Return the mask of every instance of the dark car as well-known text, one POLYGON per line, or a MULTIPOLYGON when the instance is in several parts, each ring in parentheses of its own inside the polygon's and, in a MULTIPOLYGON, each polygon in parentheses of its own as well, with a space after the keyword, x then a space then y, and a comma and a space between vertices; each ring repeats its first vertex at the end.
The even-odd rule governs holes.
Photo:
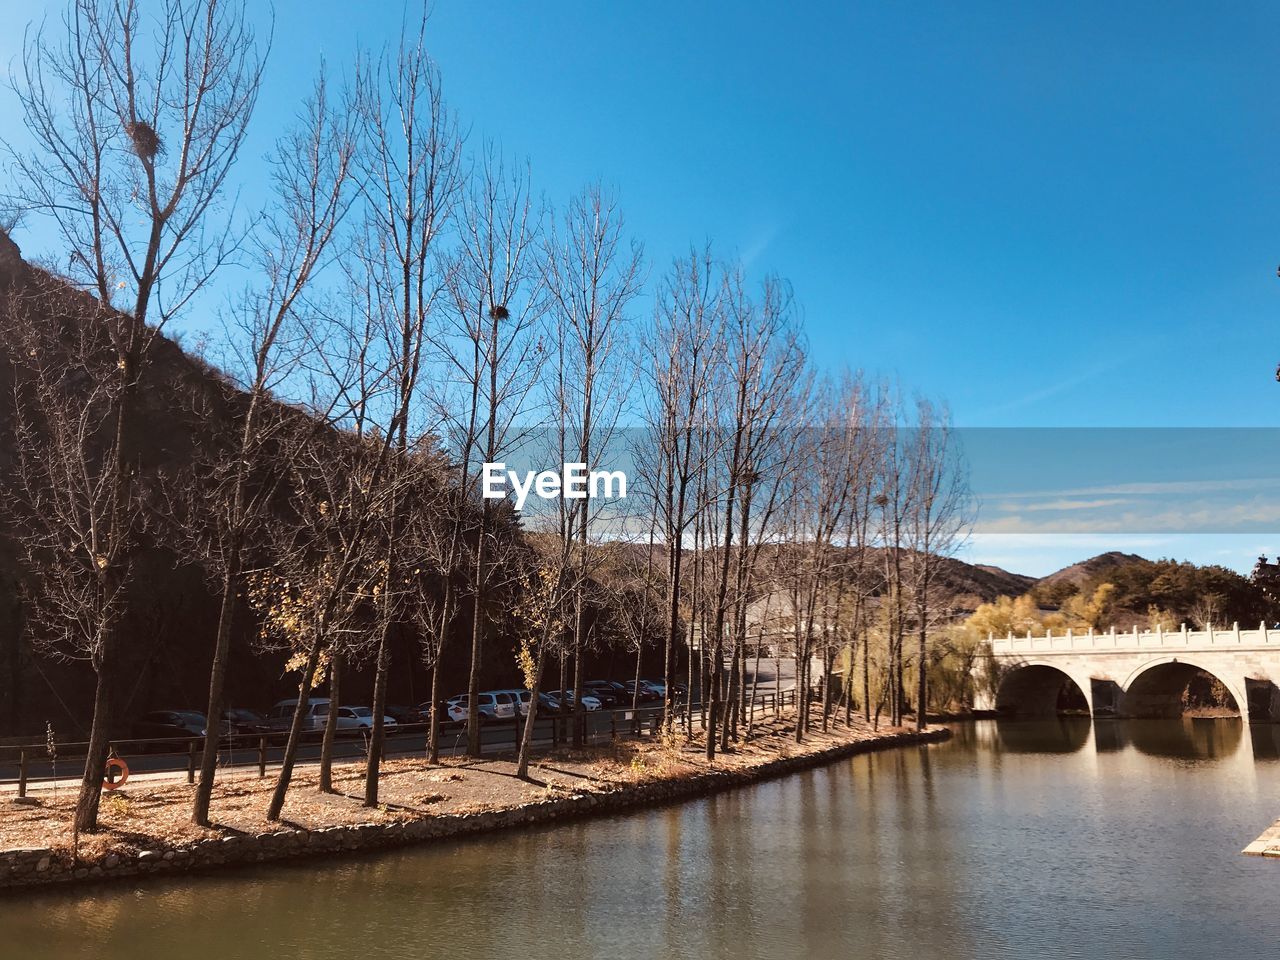
POLYGON ((384 716, 388 716, 395 720, 397 724, 412 724, 424 722, 429 719, 429 713, 425 713, 418 707, 402 705, 389 705, 384 707, 384 716))
POLYGON ((556 715, 562 713, 562 706, 560 701, 551 695, 545 692, 539 692, 539 713, 546 713, 556 715))
POLYGON ((221 736, 233 735, 242 736, 269 732, 271 728, 266 716, 256 711, 246 708, 227 708, 222 714, 221 736))
POLYGON ((590 694, 600 700, 602 707, 606 709, 614 709, 629 704, 630 699, 625 687, 611 681, 597 680, 583 682, 584 694, 590 694))
MULTIPOLYGON (((144 740, 189 739, 193 737, 203 737, 206 729, 205 715, 196 711, 166 710, 149 712, 134 722, 132 732, 134 739, 144 740)), ((181 749, 183 744, 155 744, 155 749, 181 749)))
MULTIPOLYGON (((662 693, 650 686, 647 681, 641 680, 639 686, 639 692, 638 701, 642 704, 651 704, 661 702, 663 698, 662 693)), ((634 695, 636 688, 636 681, 628 681, 625 685, 628 696, 634 695)))

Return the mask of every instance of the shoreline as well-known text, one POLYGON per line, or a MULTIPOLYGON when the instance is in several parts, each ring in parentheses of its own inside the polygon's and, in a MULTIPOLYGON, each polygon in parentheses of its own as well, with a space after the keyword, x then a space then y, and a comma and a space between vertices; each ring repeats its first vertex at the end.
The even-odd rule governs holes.
POLYGON ((943 742, 951 736, 951 730, 943 725, 922 731, 863 732, 834 743, 781 744, 772 756, 746 765, 683 773, 635 783, 610 783, 606 789, 578 789, 571 793, 472 812, 439 814, 396 808, 397 819, 311 827, 293 826, 253 833, 222 829, 214 836, 183 843, 151 843, 136 852, 109 851, 90 859, 72 860, 70 852, 51 847, 30 847, 0 850, 0 895, 13 895, 18 891, 77 883, 101 883, 120 879, 192 873, 256 864, 361 853, 652 808, 701 797, 795 773, 861 754, 899 747, 943 742))

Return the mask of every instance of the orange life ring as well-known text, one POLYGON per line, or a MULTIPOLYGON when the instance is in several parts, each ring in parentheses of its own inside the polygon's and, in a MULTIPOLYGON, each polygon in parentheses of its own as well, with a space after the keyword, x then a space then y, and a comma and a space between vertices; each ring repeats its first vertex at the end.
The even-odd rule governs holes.
POLYGON ((127 763, 119 757, 111 757, 106 761, 104 773, 103 788, 107 790, 114 790, 124 785, 129 777, 129 769, 127 763), (119 772, 119 779, 112 781, 111 774, 112 769, 119 772))

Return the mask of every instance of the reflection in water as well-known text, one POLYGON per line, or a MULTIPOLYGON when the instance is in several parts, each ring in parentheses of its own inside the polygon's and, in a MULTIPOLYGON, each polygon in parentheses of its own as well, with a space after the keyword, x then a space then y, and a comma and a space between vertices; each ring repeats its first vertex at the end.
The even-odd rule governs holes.
POLYGON ((1280 760, 1280 724, 1270 723, 1258 723, 1249 725, 1250 740, 1255 761, 1271 761, 1280 760))
POLYGON ((1084 748, 1088 741, 1091 723, 1088 718, 1066 717, 1056 717, 1030 721, 1000 720, 995 721, 1000 750, 1016 753, 1073 753, 1084 748))
POLYGON ((1280 937, 1276 864, 1238 855, 1238 850, 1280 813, 1280 763, 1280 743, 1280 730, 1225 721, 1061 721, 960 724, 949 744, 868 754, 822 769, 688 804, 615 818, 378 855, 118 887, 0 897, 0 931, 25 960, 266 958, 428 960, 432 958, 776 958, 831 957, 927 960, 1047 956, 1192 958, 1227 952, 1269 956, 1280 937))
POLYGON ((1244 723, 1238 718, 1217 720, 1185 717, 1171 720, 1142 720, 1112 721, 1120 729, 1119 736, 1128 740, 1134 748, 1149 756, 1191 760, 1213 760, 1234 757, 1242 744, 1244 723))

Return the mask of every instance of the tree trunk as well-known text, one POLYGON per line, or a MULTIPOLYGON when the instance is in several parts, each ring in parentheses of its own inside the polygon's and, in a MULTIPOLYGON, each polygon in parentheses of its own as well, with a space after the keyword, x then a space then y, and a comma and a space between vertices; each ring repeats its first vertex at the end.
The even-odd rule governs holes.
MULTIPOLYGON (((439 760, 439 739, 441 703, 440 694, 440 651, 438 651, 436 662, 432 665, 427 759, 429 764, 436 764, 439 760)), ((441 651, 444 646, 441 641, 441 651)))
POLYGON ((239 563, 229 562, 223 578, 221 602, 215 640, 215 648, 211 667, 205 735, 198 782, 193 803, 193 822, 200 826, 209 826, 209 811, 218 755, 218 746, 224 703, 224 690, 233 614, 235 607, 235 592, 239 563))
POLYGON ((110 749, 108 732, 114 720, 114 694, 111 675, 108 669, 109 661, 104 657, 98 668, 91 728, 81 785, 75 812, 74 829, 76 833, 97 830, 97 818, 106 764, 110 749))
POLYGON ((482 520, 477 542, 476 552, 474 602, 472 625, 471 657, 468 688, 467 755, 478 758, 481 754, 481 737, 479 711, 479 687, 482 664, 483 622, 483 575, 485 567, 485 550, 488 504, 487 499, 481 513, 482 520))
POLYGON ((335 656, 331 661, 329 669, 329 696, 330 702, 323 735, 319 767, 319 790, 328 793, 334 793, 332 783, 332 770, 333 750, 336 740, 341 692, 340 687, 341 659, 335 656))
POLYGON ((299 685, 298 701, 292 718, 281 767, 269 806, 266 819, 270 822, 278 821, 280 817, 290 783, 302 734, 302 722, 308 699, 318 666, 320 651, 320 640, 318 636, 312 643, 299 685))
POLYGON ((527 780, 530 755, 539 702, 540 683, 546 656, 546 650, 549 645, 548 633, 544 629, 544 635, 539 648, 530 700, 529 711, 527 715, 522 733, 518 756, 516 776, 522 780, 527 780))
POLYGON ((923 618, 919 628, 918 663, 918 684, 916 714, 916 731, 923 731, 927 725, 927 686, 926 653, 927 630, 923 618))
POLYGON ((387 678, 390 660, 390 635, 395 625, 388 620, 384 625, 377 650, 372 709, 373 714, 366 768, 364 802, 364 807, 376 807, 378 803, 380 769, 385 735, 384 720, 386 697, 387 678))
POLYGON ((832 703, 831 694, 831 684, 833 660, 833 655, 828 648, 823 650, 823 694, 822 731, 826 733, 829 729, 829 721, 832 703))

